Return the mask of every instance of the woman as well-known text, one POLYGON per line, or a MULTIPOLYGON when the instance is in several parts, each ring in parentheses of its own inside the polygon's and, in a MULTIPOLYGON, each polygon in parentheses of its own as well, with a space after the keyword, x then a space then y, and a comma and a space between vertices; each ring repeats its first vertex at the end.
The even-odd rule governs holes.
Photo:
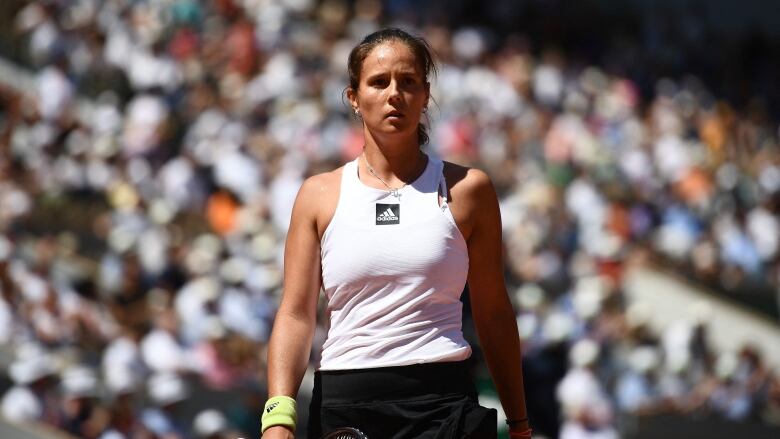
POLYGON ((479 406, 465 364, 472 351, 462 335, 460 292, 468 281, 475 325, 513 437, 530 437, 523 392, 519 338, 503 280, 500 217, 496 194, 485 173, 441 161, 420 151, 428 136, 420 120, 430 101, 429 75, 436 69, 426 42, 395 28, 372 33, 351 51, 348 63, 350 83, 346 91, 352 109, 362 122, 365 143, 362 155, 341 168, 306 179, 299 192, 293 210, 285 252, 285 286, 270 342, 268 376, 270 397, 263 415, 264 438, 291 438, 295 427, 294 400, 307 364, 315 326, 318 292, 322 286, 328 299, 330 326, 317 373, 308 429, 309 437, 318 438, 340 427, 353 427, 372 438, 495 437, 495 412, 479 406))

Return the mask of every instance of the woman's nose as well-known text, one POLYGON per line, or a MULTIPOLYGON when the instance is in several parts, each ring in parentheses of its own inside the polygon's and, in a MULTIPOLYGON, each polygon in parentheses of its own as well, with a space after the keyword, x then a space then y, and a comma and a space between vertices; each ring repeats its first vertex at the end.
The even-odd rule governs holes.
POLYGON ((389 98, 392 99, 396 99, 400 98, 401 94, 400 86, 399 85, 397 81, 394 80, 390 82, 389 89, 389 98))

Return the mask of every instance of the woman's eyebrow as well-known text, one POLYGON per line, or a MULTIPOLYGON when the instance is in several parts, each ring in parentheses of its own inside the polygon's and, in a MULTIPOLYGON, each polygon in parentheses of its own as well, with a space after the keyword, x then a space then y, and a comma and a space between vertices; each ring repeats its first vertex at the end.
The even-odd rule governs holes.
POLYGON ((376 73, 368 75, 365 77, 367 81, 369 80, 381 78, 389 75, 389 73, 387 72, 380 72, 376 73))
MULTIPOLYGON (((370 74, 365 76, 366 80, 370 80, 383 77, 389 76, 393 73, 390 71, 383 71, 370 74)), ((405 76, 416 76, 420 73, 415 69, 408 69, 404 70, 400 70, 396 72, 398 75, 405 76)))

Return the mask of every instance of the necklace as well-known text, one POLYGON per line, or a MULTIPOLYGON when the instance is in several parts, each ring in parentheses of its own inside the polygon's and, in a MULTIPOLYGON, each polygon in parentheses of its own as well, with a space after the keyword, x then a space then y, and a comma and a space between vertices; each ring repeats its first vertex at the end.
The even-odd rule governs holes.
POLYGON ((376 178, 386 186, 391 195, 397 198, 400 203, 401 195, 399 191, 405 187, 409 184, 406 182, 401 186, 397 188, 394 188, 391 186, 383 179, 378 175, 369 163, 365 155, 365 148, 361 155, 366 165, 369 172, 376 178))

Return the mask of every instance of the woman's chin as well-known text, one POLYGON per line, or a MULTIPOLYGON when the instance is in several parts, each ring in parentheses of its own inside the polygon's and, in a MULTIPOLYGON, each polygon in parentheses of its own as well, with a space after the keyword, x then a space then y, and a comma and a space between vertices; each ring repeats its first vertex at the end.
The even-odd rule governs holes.
POLYGON ((399 133, 406 133, 411 132, 416 130, 416 125, 411 126, 408 120, 404 118, 393 117, 385 119, 384 124, 388 131, 399 133))
POLYGON ((412 137, 416 138, 417 134, 416 126, 410 126, 407 121, 392 121, 384 120, 382 124, 372 129, 369 127, 374 136, 379 136, 383 137, 388 136, 391 138, 401 138, 412 137))
POLYGON ((395 130, 391 129, 389 130, 385 130, 382 134, 385 140, 390 141, 402 141, 403 143, 407 143, 407 139, 416 138, 416 133, 410 133, 409 130, 395 130))

